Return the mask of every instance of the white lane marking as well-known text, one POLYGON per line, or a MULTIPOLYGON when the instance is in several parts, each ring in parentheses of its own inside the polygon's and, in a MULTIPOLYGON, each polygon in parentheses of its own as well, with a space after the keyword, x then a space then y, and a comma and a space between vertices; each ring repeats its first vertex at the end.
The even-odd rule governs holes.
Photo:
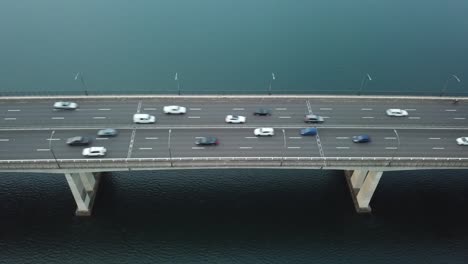
POLYGON ((349 149, 349 147, 335 147, 338 149, 349 149))
POLYGON ((8 110, 8 112, 17 112, 22 111, 18 109, 14 109, 12 110, 8 110))
MULTIPOLYGON (((132 134, 130 140, 129 146, 128 148, 127 159, 132 157, 131 156, 132 152, 135 139, 136 132, 136 128, 135 128, 132 130, 132 134)), ((140 103, 141 105, 141 100, 140 103)))
POLYGON ((151 140, 156 140, 159 138, 157 137, 147 137, 144 139, 151 140))
POLYGON ((16 120, 16 118, 4 118, 4 120, 16 120))
POLYGON ((50 151, 50 149, 35 149, 38 151, 50 151))
POLYGON ((192 147, 192 149, 206 149, 203 147, 192 147))
POLYGON ((239 110, 246 110, 243 108, 232 108, 232 110, 238 111, 239 110))
POLYGON ((112 109, 108 108, 104 108, 100 109, 97 110, 101 111, 109 111, 112 109))
POLYGON ((59 138, 48 138, 46 140, 50 141, 53 140, 51 141, 58 140, 62 140, 59 138))
POLYGON ((333 108, 318 108, 321 110, 328 111, 333 110, 333 108))
POLYGON ((447 109, 445 111, 451 112, 455 112, 458 110, 454 109, 447 109))
POLYGON ((398 138, 394 137, 386 137, 383 139, 390 140, 394 140, 398 138))
POLYGON ((202 109, 200 108, 189 108, 189 110, 194 111, 199 111, 202 109))
POLYGON ((393 149, 394 150, 398 148, 396 147, 385 147, 385 149, 393 149))
POLYGON ((322 118, 327 119, 331 117, 326 116, 322 116, 322 118))
POLYGON ((108 138, 98 137, 97 136, 96 140, 108 140, 108 138))
POLYGON ((148 111, 152 110, 150 111, 154 110, 157 110, 157 108, 144 108, 144 110, 148 111))
POLYGON ((302 147, 288 147, 288 149, 300 149, 302 147))
POLYGON ((252 147, 238 147, 241 149, 252 149, 252 147))
POLYGON ((416 111, 416 109, 404 109, 407 111, 416 111))
POLYGON ((195 137, 195 139, 199 139, 204 137, 195 137))
POLYGON ((138 148, 141 150, 152 150, 152 148, 148 148, 144 147, 146 148, 138 148))
POLYGON ((258 137, 244 137, 247 139, 256 139, 258 137))
POLYGON ((287 119, 288 118, 292 118, 289 116, 279 116, 279 118, 287 119))
POLYGON ((362 117, 360 118, 367 119, 373 119, 375 117, 362 117))
POLYGON ((93 117, 93 119, 106 119, 106 117, 93 117))
POLYGON ((10 140, 8 139, 0 139, 0 142, 8 142, 10 140))
POLYGON ((420 117, 408 117, 408 119, 420 119, 420 117))
POLYGON ((302 137, 288 137, 291 139, 302 139, 302 137))
POLYGON ((189 116, 186 118, 190 118, 195 119, 200 118, 200 116, 189 116))
POLYGON ((349 137, 336 137, 336 139, 349 139, 349 137))
POLYGON ((374 109, 370 108, 361 108, 362 111, 371 111, 374 109))
POLYGON ((467 118, 462 118, 458 117, 460 118, 453 118, 457 120, 463 120, 467 118))
POLYGON ((442 150, 446 148, 442 147, 434 147, 431 149, 438 150, 442 150))
POLYGON ((429 138, 427 139, 434 140, 439 140, 441 138, 429 138))
POLYGON ((50 119, 57 120, 61 120, 65 118, 63 117, 53 117, 50 119))
POLYGON ((142 101, 139 101, 137 108, 137 113, 140 113, 142 105, 142 101))
POLYGON ((283 111, 288 109, 286 108, 275 108, 275 110, 279 111, 283 111))

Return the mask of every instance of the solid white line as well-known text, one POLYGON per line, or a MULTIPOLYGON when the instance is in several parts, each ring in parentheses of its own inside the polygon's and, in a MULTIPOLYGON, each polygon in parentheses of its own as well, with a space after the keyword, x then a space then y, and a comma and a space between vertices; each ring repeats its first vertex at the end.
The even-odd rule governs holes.
POLYGON ((234 108, 231 110, 246 110, 243 108, 234 108))
POLYGON ((104 109, 99 109, 97 110, 104 111, 108 111, 112 109, 106 108, 102 108, 104 109))
POLYGON ((349 137, 336 137, 336 139, 349 139, 349 137))
POLYGON ((397 149, 397 147, 387 147, 384 149, 397 149))
POLYGON ((50 149, 37 149, 37 151, 50 151, 50 149))
POLYGON ((46 140, 51 141, 58 140, 62 140, 59 138, 48 138, 46 140))
POLYGON ((50 119, 57 120, 61 120, 65 118, 63 117, 53 117, 50 119))
POLYGON ((156 140, 159 138, 157 137, 147 137, 144 139, 151 140, 156 140))
POLYGON ((442 147, 433 147, 432 149, 438 150, 442 150, 446 148, 442 147))
POLYGON ((256 139, 258 137, 244 137, 247 139, 256 139))
POLYGON ((291 139, 302 139, 302 137, 288 137, 291 139))
POLYGON ((410 119, 420 119, 420 117, 407 117, 410 119))
POLYGON ((458 110, 454 109, 447 109, 444 111, 455 112, 458 110))
POLYGON ((338 149, 349 149, 349 147, 335 147, 338 149))
POLYGON ((375 117, 362 117, 360 118, 367 119, 373 119, 375 117))
POLYGON ((427 138, 431 140, 437 140, 441 138, 439 138, 427 138))
POLYGON ((238 147, 241 149, 252 149, 252 147, 238 147))
POLYGON ((288 118, 292 118, 289 116, 279 116, 279 118, 287 119, 288 118))
POLYGON ((320 110, 329 111, 329 110, 333 110, 333 108, 320 108, 320 110))
POLYGON ((5 142, 9 141, 9 139, 0 139, 0 142, 5 142))
POLYGON ((93 117, 93 119, 106 119, 106 117, 93 117))
POLYGON ((97 137, 96 140, 108 140, 108 138, 105 138, 97 137))
POLYGON ((18 109, 14 109, 12 110, 8 110, 8 112, 15 112, 22 111, 18 109))
POLYGON ((300 149, 302 147, 288 147, 288 149, 300 149))
POLYGON ((416 109, 404 109, 407 111, 416 111, 416 109))
POLYGON ((390 140, 394 140, 398 138, 394 137, 386 137, 383 139, 390 140))
POLYGON ((282 111, 287 110, 287 108, 275 108, 275 110, 282 111))
POLYGON ((157 108, 145 108, 143 109, 147 111, 152 110, 157 110, 157 108))
POLYGON ((152 150, 152 148, 138 148, 141 150, 152 150))
POLYGON ((192 147, 192 149, 206 149, 203 147, 192 147))
POLYGON ((4 118, 4 120, 16 120, 16 118, 4 118))
POLYGON ((370 108, 361 108, 362 111, 371 111, 374 109, 370 108))
POLYGON ((189 110, 196 111, 198 111, 202 109, 200 108, 189 108, 189 110))
POLYGON ((200 118, 200 116, 189 116, 186 118, 192 118, 193 119, 200 118))
POLYGON ((457 120, 463 120, 467 118, 465 118, 453 118, 457 120))

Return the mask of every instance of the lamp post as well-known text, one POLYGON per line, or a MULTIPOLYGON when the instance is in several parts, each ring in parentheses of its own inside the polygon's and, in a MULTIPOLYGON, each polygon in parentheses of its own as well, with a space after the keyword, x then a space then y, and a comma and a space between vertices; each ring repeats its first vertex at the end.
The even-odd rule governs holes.
POLYGON ((372 81, 372 79, 369 73, 365 73, 367 74, 363 76, 363 79, 362 79, 360 88, 358 92, 358 96, 359 94, 360 96, 363 89, 367 84, 368 81, 372 81))
POLYGON ((269 85, 269 89, 268 94, 271 95, 272 85, 272 83, 276 78, 274 73, 272 73, 272 79, 270 81, 269 85))
POLYGON ((459 83, 462 81, 455 75, 453 74, 449 76, 448 77, 442 89, 441 88, 440 96, 443 96, 445 93, 448 86, 448 84, 451 78, 453 78, 459 83))
POLYGON ((393 129, 394 132, 396 136, 397 140, 397 146, 394 151, 392 155, 391 162, 390 160, 389 166, 391 165, 392 161, 393 161, 397 151, 399 150, 400 146, 400 142, 399 135, 396 129, 393 129))
POLYGON ((282 167, 285 154, 286 148, 286 140, 285 129, 282 129, 283 135, 283 152, 281 156, 280 168, 281 167, 282 167))
POLYGON ((178 78, 178 74, 176 71, 174 79, 176 81, 177 85, 178 95, 181 95, 180 87, 180 83, 178 78))
POLYGON ((76 73, 75 78, 74 78, 76 82, 79 78, 81 83, 81 84, 84 91, 84 93, 87 97, 88 95, 88 91, 86 90, 88 90, 84 80, 83 74, 81 72, 77 72, 79 73, 76 73))
POLYGON ((56 157, 52 147, 52 143, 53 137, 55 133, 55 131, 54 129, 51 133, 51 135, 49 139, 49 148, 54 159, 56 163, 58 168, 61 169, 60 165, 56 157))
POLYGON ((171 147, 171 140, 170 142, 171 136, 171 129, 169 130, 168 143, 168 147, 170 159, 170 164, 172 168, 173 166, 172 156, 171 147))

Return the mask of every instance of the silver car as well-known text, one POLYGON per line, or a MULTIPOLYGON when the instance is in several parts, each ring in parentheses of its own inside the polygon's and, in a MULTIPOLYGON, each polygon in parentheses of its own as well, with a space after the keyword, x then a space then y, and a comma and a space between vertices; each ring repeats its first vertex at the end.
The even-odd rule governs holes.
POLYGON ((55 110, 56 109, 73 110, 77 108, 78 106, 78 104, 74 102, 67 102, 61 101, 59 102, 55 102, 53 106, 55 110))
POLYGON ((97 132, 97 135, 100 137, 112 137, 117 136, 118 133, 116 129, 108 128, 104 129, 102 129, 97 132))

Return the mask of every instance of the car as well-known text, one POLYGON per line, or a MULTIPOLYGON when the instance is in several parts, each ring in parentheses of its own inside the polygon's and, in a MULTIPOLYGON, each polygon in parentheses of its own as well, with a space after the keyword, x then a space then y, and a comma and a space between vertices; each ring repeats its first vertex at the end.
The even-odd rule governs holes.
POLYGON ((208 137, 201 137, 196 139, 195 144, 198 145, 218 145, 219 143, 218 139, 215 137, 211 137, 212 136, 208 137))
POLYGON ((406 110, 398 109, 389 109, 385 111, 388 116, 400 117, 404 116, 408 116, 408 112, 406 110))
POLYGON ((271 110, 266 108, 258 108, 253 114, 253 115, 260 116, 270 116, 271 114, 271 110))
POLYGON ((105 147, 89 147, 91 148, 87 148, 83 149, 82 154, 83 156, 88 157, 100 157, 105 156, 107 151, 105 147))
POLYGON ((163 108, 163 112, 166 114, 185 114, 186 112, 186 107, 179 106, 173 105, 171 106, 164 106, 163 108))
POLYGON ((147 114, 143 114, 137 113, 138 114, 134 114, 133 119, 134 123, 141 124, 155 123, 156 121, 156 120, 155 116, 147 114))
POLYGON ((254 135, 257 136, 273 136, 274 134, 274 129, 272 128, 258 128, 254 130, 254 135))
POLYGON ((118 133, 116 129, 111 128, 108 128, 104 129, 98 130, 97 135, 100 137, 113 137, 118 135, 118 133))
POLYGON ((56 109, 73 110, 75 110, 78 106, 78 104, 74 102, 70 102, 60 101, 59 102, 55 102, 53 106, 55 110, 56 109))
POLYGON ((245 123, 246 121, 246 117, 242 116, 232 115, 227 115, 225 119, 225 122, 230 123, 245 123))
POLYGON ((468 137, 459 137, 461 138, 457 138, 456 141, 458 145, 468 145, 468 137))
POLYGON ((354 136, 352 137, 352 141, 355 143, 365 143, 370 142, 370 136, 368 135, 362 134, 364 135, 360 135, 354 136))
POLYGON ((304 116, 304 122, 307 123, 320 123, 324 122, 324 118, 320 116, 311 114, 309 114, 304 116))
POLYGON ((317 133, 317 128, 305 128, 300 130, 300 135, 307 136, 315 136, 317 133))
POLYGON ((74 137, 68 138, 65 143, 71 146, 81 146, 88 145, 92 142, 91 141, 90 137, 80 136, 76 136, 74 137))

